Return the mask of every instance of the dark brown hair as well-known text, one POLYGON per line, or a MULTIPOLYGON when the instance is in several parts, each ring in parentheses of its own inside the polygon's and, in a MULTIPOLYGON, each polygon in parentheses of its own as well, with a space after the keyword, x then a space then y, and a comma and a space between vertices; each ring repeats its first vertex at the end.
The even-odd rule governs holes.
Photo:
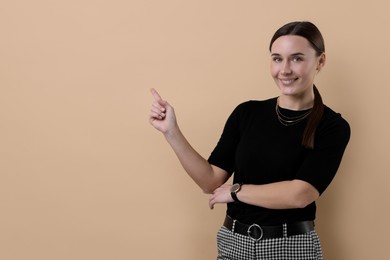
MULTIPOLYGON (((317 56, 322 55, 325 51, 324 41, 321 33, 317 27, 311 22, 304 21, 302 22, 292 22, 285 25, 278 29, 273 36, 270 43, 269 48, 270 52, 273 44, 275 40, 282 36, 290 35, 294 35, 303 37, 309 42, 312 47, 316 52, 317 56)), ((314 104, 311 113, 308 118, 308 119, 303 135, 302 141, 302 145, 313 150, 314 146, 314 142, 315 132, 318 125, 322 117, 324 109, 324 105, 320 94, 318 90, 315 85, 313 85, 314 95, 314 104)))

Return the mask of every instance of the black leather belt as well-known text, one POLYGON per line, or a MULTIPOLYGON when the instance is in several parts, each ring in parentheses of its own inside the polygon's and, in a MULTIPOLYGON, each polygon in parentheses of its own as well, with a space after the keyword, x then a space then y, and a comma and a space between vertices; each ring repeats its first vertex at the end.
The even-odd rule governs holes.
POLYGON ((290 223, 274 226, 261 226, 257 224, 247 225, 234 220, 227 215, 224 222, 224 226, 235 233, 247 236, 257 241, 257 240, 275 238, 281 238, 287 236, 292 236, 307 233, 314 230, 314 221, 306 221, 290 223), (285 227, 285 233, 284 230, 284 225, 285 227))

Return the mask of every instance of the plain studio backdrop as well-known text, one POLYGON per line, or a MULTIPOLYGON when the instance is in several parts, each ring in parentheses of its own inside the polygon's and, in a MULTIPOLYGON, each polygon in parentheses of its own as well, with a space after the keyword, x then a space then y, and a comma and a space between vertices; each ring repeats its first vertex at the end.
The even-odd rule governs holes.
POLYGON ((227 117, 237 104, 252 99, 266 99, 279 94, 269 72, 268 42, 276 29, 289 21, 306 20, 314 22, 322 32, 326 42, 327 64, 315 81, 325 103, 344 116, 352 127, 352 136, 341 166, 333 183, 318 201, 317 226, 326 260, 351 260, 384 259, 388 256, 389 210, 389 110, 387 102, 390 94, 388 79, 390 58, 388 28, 390 23, 386 1, 344 1, 176 0, 112 0, 22 1, 1 0, 0 8, 0 260, 92 260, 157 259, 181 260, 216 259, 215 235, 223 220, 226 205, 219 205, 213 210, 208 209, 208 198, 186 175, 161 134, 149 126, 148 117, 152 99, 148 89, 154 86, 175 108, 181 128, 192 144, 204 157, 208 157, 218 140, 227 117))

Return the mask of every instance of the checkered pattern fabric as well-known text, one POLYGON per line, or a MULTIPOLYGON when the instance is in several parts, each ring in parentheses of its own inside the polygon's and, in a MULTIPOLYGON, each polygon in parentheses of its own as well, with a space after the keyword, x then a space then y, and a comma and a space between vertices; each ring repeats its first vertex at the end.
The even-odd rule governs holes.
POLYGON ((313 231, 305 234, 287 237, 271 239, 265 239, 256 241, 247 236, 235 233, 223 226, 222 226, 217 235, 218 251, 218 255, 217 260, 323 260, 322 251, 317 233, 313 231))

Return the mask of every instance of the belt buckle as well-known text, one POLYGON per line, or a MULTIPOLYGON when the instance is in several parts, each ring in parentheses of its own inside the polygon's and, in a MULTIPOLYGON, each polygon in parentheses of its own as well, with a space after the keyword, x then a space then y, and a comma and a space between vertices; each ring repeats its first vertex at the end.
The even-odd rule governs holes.
POLYGON ((252 224, 251 227, 250 225, 247 231, 249 237, 254 240, 257 241, 261 240, 263 236, 263 230, 260 225, 256 224, 252 224), (260 230, 258 231, 260 232, 256 232, 256 229, 260 230), (259 236, 258 238, 256 234, 259 234, 259 236), (254 236, 252 236, 252 232, 253 234, 254 236), (254 237, 255 235, 257 237, 254 237))

